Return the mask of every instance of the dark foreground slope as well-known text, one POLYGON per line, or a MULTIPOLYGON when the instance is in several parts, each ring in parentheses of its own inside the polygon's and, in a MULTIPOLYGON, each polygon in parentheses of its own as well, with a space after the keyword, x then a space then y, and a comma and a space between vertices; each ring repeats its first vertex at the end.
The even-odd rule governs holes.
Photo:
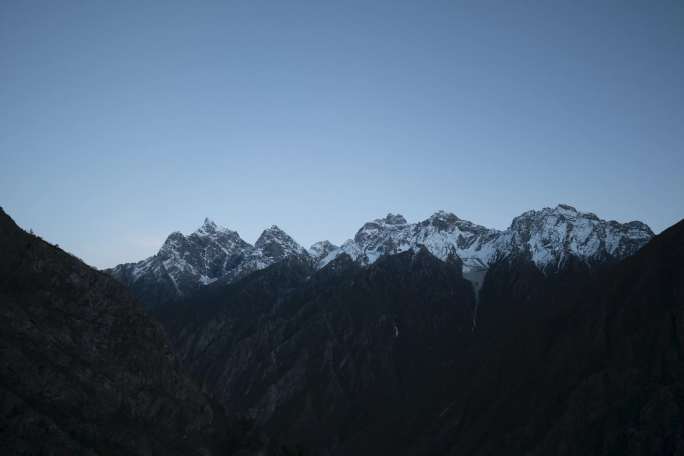
POLYGON ((227 432, 228 424, 220 409, 214 406, 179 370, 160 327, 149 320, 125 288, 106 275, 92 269, 72 256, 17 227, 7 215, 0 209, 0 454, 50 454, 163 455, 230 454, 238 441, 227 432))
POLYGON ((280 263, 227 287, 212 287, 193 299, 164 309, 162 316, 179 356, 200 382, 226 406, 252 416, 284 442, 301 446, 312 454, 585 455, 589 454, 664 455, 684 454, 684 222, 658 236, 634 256, 619 263, 588 266, 581 262, 569 262, 558 273, 544 274, 525 258, 507 259, 490 267, 476 306, 470 285, 463 280, 457 262, 441 262, 424 251, 384 257, 364 269, 343 256, 317 272, 296 261, 280 263))
POLYGON ((490 454, 563 455, 667 455, 684 454, 684 222, 680 222, 657 237, 633 257, 599 271, 574 270, 554 277, 545 277, 522 265, 499 264, 490 271, 482 290, 477 338, 472 356, 478 361, 466 386, 455 390, 449 412, 434 418, 433 424, 409 453, 421 454, 486 455, 490 454))
POLYGON ((427 420, 441 410, 448 377, 461 374, 459 360, 472 334, 472 314, 475 303, 471 285, 461 276, 461 265, 454 261, 443 262, 424 250, 385 257, 364 269, 343 255, 315 274, 308 265, 292 261, 280 263, 229 286, 217 288, 181 305, 166 307, 162 316, 180 357, 208 390, 227 407, 253 416, 271 435, 293 447, 301 446, 309 454, 396 454, 401 452, 427 420))

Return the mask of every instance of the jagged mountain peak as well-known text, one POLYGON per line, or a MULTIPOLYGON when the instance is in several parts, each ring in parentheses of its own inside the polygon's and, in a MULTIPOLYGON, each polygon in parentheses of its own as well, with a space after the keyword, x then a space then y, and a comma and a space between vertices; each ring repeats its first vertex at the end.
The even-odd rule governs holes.
POLYGON ((256 243, 252 245, 243 240, 238 233, 218 225, 207 217, 201 227, 191 234, 186 236, 177 231, 169 235, 157 254, 139 262, 119 265, 107 271, 113 276, 130 287, 148 307, 153 307, 185 295, 197 287, 210 284, 218 280, 230 282, 257 270, 262 269, 293 256, 301 257, 310 262, 309 253, 284 231, 275 224, 263 231, 256 243))
POLYGON ((634 253, 654 235, 648 226, 640 222, 631 222, 627 224, 603 220, 593 213, 580 211, 568 204, 560 204, 554 208, 546 208, 536 211, 528 211, 513 219, 509 229, 511 252, 527 258, 544 270, 561 268, 572 256, 586 263, 597 263, 612 259, 618 260, 634 253))
POLYGON ((230 251, 237 249, 241 249, 250 248, 249 244, 242 240, 237 232, 218 225, 212 219, 206 218, 199 228, 189 235, 185 235, 179 231, 174 231, 169 235, 157 254, 165 258, 171 255, 183 257, 188 255, 187 251, 195 249, 205 250, 214 248, 215 250, 230 251))
POLYGON ((286 232, 276 225, 271 225, 271 226, 262 231, 261 235, 260 235, 255 244, 255 246, 258 246, 260 242, 264 242, 275 237, 275 238, 284 237, 290 237, 286 232))
POLYGON ((323 248, 337 247, 334 244, 328 240, 323 240, 315 243, 311 245, 310 250, 317 250, 323 248))
POLYGON ((340 248, 327 240, 323 240, 312 244, 308 250, 309 255, 310 255, 316 264, 325 257, 332 252, 340 248))
POLYGON ((638 222, 623 224, 603 220, 591 212, 582 212, 567 204, 560 204, 555 207, 528 211, 515 218, 505 232, 489 228, 461 219, 452 213, 442 210, 436 212, 427 219, 417 223, 388 223, 389 217, 365 223, 352 240, 345 242, 339 249, 332 251, 318 262, 320 268, 341 253, 345 253, 362 264, 371 264, 383 255, 394 254, 424 246, 436 257, 445 260, 451 255, 456 255, 462 260, 465 272, 485 269, 494 261, 508 257, 524 258, 531 261, 542 270, 559 269, 571 256, 589 264, 614 259, 619 259, 634 253, 654 235, 645 224, 638 222))
POLYGON ((539 223, 550 224, 556 226, 566 224, 569 226, 575 226, 579 224, 600 225, 604 225, 621 230, 630 229, 639 231, 639 233, 632 233, 650 238, 655 235, 645 223, 638 221, 633 221, 625 223, 621 223, 613 220, 608 221, 600 218, 594 213, 581 211, 572 206, 565 204, 560 204, 553 208, 547 207, 540 210, 530 210, 514 218, 511 224, 510 230, 517 230, 528 227, 530 223, 539 223))
POLYGON ((379 218, 365 223, 358 231, 355 236, 354 241, 359 242, 364 242, 375 237, 379 232, 389 230, 400 230, 408 226, 405 218, 399 214, 388 213, 384 218, 379 218))
POLYGON ((168 235, 157 255, 163 255, 167 252, 180 248, 181 245, 185 243, 186 239, 184 235, 179 231, 174 231, 168 235))
POLYGON ((461 219, 451 212, 450 212, 443 210, 438 210, 429 217, 429 220, 441 220, 456 221, 461 220, 461 219))
POLYGON ((388 213, 385 217, 381 219, 377 219, 376 222, 378 222, 390 225, 403 225, 407 224, 407 222, 405 218, 400 214, 398 214, 388 213))
POLYGON ((193 235, 202 237, 207 236, 213 236, 228 235, 234 238, 239 237, 238 233, 225 227, 219 225, 209 218, 205 218, 203 224, 196 230, 190 235, 193 235))
POLYGON ((262 252, 265 257, 270 258, 276 261, 290 255, 308 255, 307 251, 300 245, 286 232, 276 225, 273 225, 264 230, 255 243, 255 247, 262 252))
POLYGON ((199 229, 204 229, 208 231, 215 231, 217 227, 217 224, 212 220, 207 217, 205 217, 202 227, 199 229))
POLYGON ((255 243, 255 247, 260 248, 267 244, 271 242, 284 242, 297 244, 292 237, 283 230, 277 225, 272 225, 263 231, 255 243))
POLYGON ((427 219, 417 223, 416 226, 426 227, 431 226, 440 231, 450 231, 459 230, 467 232, 473 231, 486 232, 496 232, 497 230, 490 229, 485 227, 460 218, 454 214, 443 210, 439 210, 433 214, 427 219))
POLYGON ((534 218, 538 218, 559 217, 564 219, 573 220, 580 218, 594 220, 601 220, 597 215, 591 212, 584 212, 580 211, 573 206, 568 204, 559 204, 554 207, 545 207, 539 210, 530 210, 514 218, 512 224, 515 224, 516 220, 524 220, 534 218))
POLYGON ((291 256, 304 257, 320 269, 344 253, 361 265, 373 264, 380 257, 423 248, 442 261, 458 258, 462 264, 464 273, 485 271, 493 262, 506 258, 528 260, 544 271, 560 269, 571 258, 590 264, 620 259, 634 253, 652 237, 654 233, 642 222, 621 223, 603 220, 591 212, 582 212, 567 204, 560 204, 554 207, 528 211, 514 218, 509 228, 503 231, 485 227, 460 218, 453 213, 442 210, 417 223, 408 223, 402 215, 392 213, 364 224, 353 237, 338 247, 328 241, 317 242, 307 251, 276 224, 263 231, 253 246, 242 240, 236 232, 220 227, 207 218, 200 229, 187 237, 176 231, 169 236, 157 255, 137 263, 116 266, 110 273, 128 284, 139 282, 146 285, 162 283, 171 291, 164 296, 182 295, 186 290, 218 280, 231 281, 291 256))

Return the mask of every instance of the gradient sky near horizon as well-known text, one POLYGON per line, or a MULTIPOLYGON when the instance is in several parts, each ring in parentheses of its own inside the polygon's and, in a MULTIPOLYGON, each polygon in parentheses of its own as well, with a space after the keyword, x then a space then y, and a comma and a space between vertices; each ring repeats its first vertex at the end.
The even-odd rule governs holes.
POLYGON ((192 232, 208 216, 253 243, 263 228, 276 223, 305 246, 324 238, 339 243, 352 236, 365 221, 396 211, 415 222, 442 208, 481 225, 503 229, 522 211, 565 203, 617 221, 643 220, 658 232, 684 217, 684 4, 680 1, 541 2, 477 1, 227 1, 219 2, 85 1, 43 2, 6 0, 0 3, 0 205, 21 225, 100 268, 144 258, 156 252, 170 231, 192 232))

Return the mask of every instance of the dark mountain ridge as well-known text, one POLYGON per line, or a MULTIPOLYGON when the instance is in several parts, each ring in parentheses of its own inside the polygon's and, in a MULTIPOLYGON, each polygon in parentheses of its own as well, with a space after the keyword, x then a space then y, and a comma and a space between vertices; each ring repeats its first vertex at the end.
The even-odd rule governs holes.
POLYGON ((397 437, 410 435, 423 418, 441 407, 432 377, 450 375, 461 345, 470 335, 475 301, 471 284, 462 277, 460 264, 456 259, 442 262, 424 249, 384 258, 365 269, 344 254, 315 274, 308 263, 274 265, 212 294, 197 295, 197 299, 160 309, 160 317, 173 337, 174 347, 183 362, 221 403, 254 417, 273 438, 320 453, 343 454, 397 451, 403 441, 397 437))
POLYGON ((684 364, 682 340, 684 301, 684 221, 656 237, 639 252, 616 265, 590 270, 575 270, 548 280, 528 269, 506 266, 490 270, 481 292, 479 332, 474 355, 477 363, 462 393, 454 398, 454 405, 449 413, 435 418, 435 423, 422 438, 424 446, 417 446, 410 452, 436 454, 578 454, 671 455, 683 452, 684 420, 684 364))
POLYGON ((569 257, 556 272, 543 271, 527 257, 504 258, 490 265, 476 303, 471 284, 464 280, 457 255, 442 262, 425 248, 382 257, 365 268, 343 253, 316 273, 306 262, 293 274, 288 264, 275 265, 231 285, 215 288, 212 299, 202 295, 164 310, 161 317, 183 362, 219 401, 253 417, 274 434, 319 454, 612 454, 675 454, 669 450, 679 447, 679 387, 660 385, 646 370, 661 348, 670 362, 668 371, 677 385, 683 381, 670 340, 680 340, 671 328, 681 320, 664 309, 681 309, 682 228, 681 223, 657 237, 640 252, 626 260, 592 264, 569 257), (642 416, 652 405, 651 387, 670 398, 656 406, 672 411, 673 426, 642 416), (631 358, 629 366, 614 367, 615 359, 631 358), (193 324, 186 324, 184 316, 197 311, 193 324), (619 404, 635 400, 631 412, 619 404), (679 258, 679 262, 664 259, 662 255, 679 258), (680 289, 674 303, 671 292, 680 289))
POLYGON ((181 372, 160 325, 152 321, 124 287, 107 275, 92 269, 76 258, 38 238, 23 231, 0 208, 0 405, 0 449, 2 454, 19 454, 198 455, 225 454, 237 449, 242 435, 232 431, 222 409, 213 403, 181 372))
MULTIPOLYGON (((491 242, 507 238, 442 212, 414 228, 398 215, 365 227, 359 241, 373 246, 360 262, 353 244, 344 244, 353 256, 326 242, 307 254, 277 227, 269 228, 250 255, 255 268, 232 280, 214 280, 151 312, 163 323, 172 345, 123 287, 64 252, 20 230, 4 213, 0 213, 0 354, 0 447, 12 454, 62 453, 97 454, 225 454, 245 445, 260 446, 253 436, 250 443, 220 409, 252 418, 269 436, 268 454, 290 454, 279 445, 302 449, 303 454, 506 455, 586 454, 667 455, 684 454, 684 220, 639 248, 650 231, 641 224, 613 224, 562 206, 524 214, 517 222, 539 227, 518 232, 540 233, 514 242, 530 247, 525 255, 496 255, 482 271, 466 266, 461 255, 432 242, 458 229, 491 242), (403 233, 419 232, 422 244, 401 248, 403 233), (586 234, 584 245, 598 246, 590 258, 571 254, 584 248, 575 241, 586 234), (396 249, 375 256, 386 237, 396 249), (477 288, 463 275, 481 272, 477 288), (548 251, 554 268, 539 267, 548 251), (184 367, 201 389, 182 373, 184 367)), ((228 257, 215 248, 214 237, 237 239, 208 221, 190 244, 203 246, 200 265, 223 268, 228 257)), ((460 240, 465 250, 480 241, 460 240)), ((170 259, 181 250, 169 247, 170 259)))

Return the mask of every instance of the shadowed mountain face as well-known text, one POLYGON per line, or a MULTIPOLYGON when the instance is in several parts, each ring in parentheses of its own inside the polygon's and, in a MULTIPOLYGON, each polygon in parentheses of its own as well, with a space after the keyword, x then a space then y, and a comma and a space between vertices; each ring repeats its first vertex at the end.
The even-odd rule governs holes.
POLYGON ((446 379, 458 374, 459 359, 472 335, 472 316, 475 303, 472 287, 462 276, 460 263, 451 260, 443 262, 422 250, 383 258, 367 269, 343 255, 315 274, 309 264, 295 259, 271 267, 227 287, 216 287, 183 304, 165 307, 161 316, 174 338, 175 349, 185 364, 214 396, 226 406, 252 416, 275 438, 319 453, 344 454, 389 454, 400 450, 426 419, 441 410, 446 379))
POLYGON ((599 270, 577 267, 553 277, 544 278, 533 269, 520 265, 500 264, 490 270, 480 296, 477 339, 473 344, 473 359, 478 361, 468 379, 453 384, 452 406, 448 413, 436 417, 429 430, 409 452, 417 454, 568 454, 675 455, 684 452, 684 221, 657 237, 634 256, 616 265, 599 270))
POLYGON ((0 402, 0 454, 53 454, 164 455, 223 454, 238 444, 227 432, 228 424, 220 409, 214 406, 179 369, 160 327, 149 319, 124 287, 104 273, 97 272, 63 251, 19 229, 7 215, 0 210, 0 402))
MULTIPOLYGON (((269 435, 270 454, 291 454, 278 448, 281 443, 309 454, 338 455, 467 455, 684 454, 684 221, 639 247, 651 233, 640 224, 614 225, 559 205, 559 209, 522 214, 509 230, 528 253, 493 258, 475 279, 465 280, 459 252, 435 256, 435 242, 413 245, 402 251, 384 251, 366 263, 325 242, 306 253, 274 226, 265 233, 249 255, 256 267, 229 284, 221 279, 193 288, 186 298, 155 309, 172 341, 169 347, 159 326, 151 321, 121 285, 64 252, 19 229, 0 211, 0 449, 3 454, 229 454, 244 442, 227 432, 228 420, 179 369, 176 360, 228 411, 253 418, 269 435), (556 252, 551 268, 539 267, 543 252, 556 252), (596 254, 582 256, 571 253, 585 247, 596 254), (539 231, 539 236, 516 235, 539 231), (621 236, 607 235, 619 228, 621 236)), ((210 224, 184 240, 199 248, 201 261, 188 270, 201 275, 227 266, 231 256, 214 247, 216 238, 243 247, 229 232, 210 224)), ((364 243, 383 230, 396 234, 408 225, 400 215, 368 227, 359 238, 364 243)), ((473 226, 441 212, 426 229, 467 228, 473 226)))
POLYGON ((684 224, 679 224, 656 238, 634 256, 619 263, 590 264, 568 258, 556 273, 543 272, 529 257, 508 258, 490 265, 476 303, 470 283, 463 279, 459 260, 440 261, 424 249, 383 256, 366 268, 342 254, 316 273, 308 262, 291 261, 278 264, 229 286, 212 287, 193 299, 164 309, 161 317, 172 338, 175 350, 197 379, 226 406, 252 416, 274 435, 317 454, 536 454, 678 454, 683 451, 684 421, 683 307, 684 224))

